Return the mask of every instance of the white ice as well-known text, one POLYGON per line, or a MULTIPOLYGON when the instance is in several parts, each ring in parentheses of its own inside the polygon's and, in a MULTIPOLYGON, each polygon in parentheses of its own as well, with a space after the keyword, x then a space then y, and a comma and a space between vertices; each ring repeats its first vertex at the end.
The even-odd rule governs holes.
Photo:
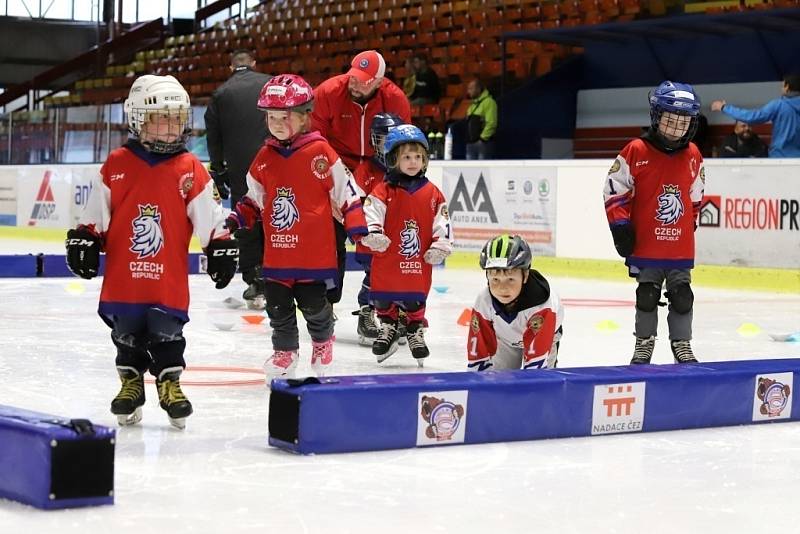
MULTIPOLYGON (((0 533, 171 532, 227 533, 238 532, 394 532, 406 534, 424 532, 600 532, 633 533, 797 531, 800 457, 800 424, 788 423, 652 433, 334 455, 302 456, 267 447, 267 392, 263 384, 244 386, 184 386, 195 408, 185 431, 172 430, 157 403, 154 385, 148 384, 144 420, 138 427, 118 428, 114 506, 46 512, 0 499, 0 533)), ((0 403, 117 426, 107 407, 119 388, 109 331, 95 314, 101 281, 72 278, 0 279, 0 340, 0 403)), ((771 341, 768 334, 800 331, 800 295, 696 289, 693 347, 698 358, 708 361, 800 357, 800 344, 771 341), (737 330, 744 323, 754 323, 762 330, 743 336, 737 330)), ((405 347, 381 366, 356 340, 355 296, 360 280, 359 273, 348 273, 344 300, 336 308, 335 374, 405 373, 465 370, 465 331, 455 320, 484 282, 480 271, 436 270, 434 285, 448 290, 430 294, 428 339, 432 354, 420 372, 405 347)), ((241 315, 253 313, 224 307, 224 297, 241 297, 241 280, 218 292, 206 276, 191 277, 191 321, 186 328, 188 365, 251 368, 254 374, 186 371, 183 381, 255 379, 270 348, 268 326, 246 324, 241 315), (231 331, 219 331, 213 323, 234 322, 231 331)), ((625 364, 632 353, 633 307, 568 305, 559 363, 561 367, 625 364)), ((633 300, 634 284, 551 278, 551 283, 564 299, 633 300)), ((661 332, 653 362, 671 362, 665 332, 661 332)), ((306 333, 301 340, 303 360, 298 371, 309 373, 310 342, 306 333)), ((9 240, 2 244, 3 254, 15 249, 9 240)))

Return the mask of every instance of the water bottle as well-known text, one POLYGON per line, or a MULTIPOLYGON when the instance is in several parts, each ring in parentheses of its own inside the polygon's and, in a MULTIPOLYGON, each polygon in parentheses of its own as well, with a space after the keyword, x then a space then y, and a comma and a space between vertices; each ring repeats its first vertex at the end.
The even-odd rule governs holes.
POLYGON ((446 134, 444 138, 444 160, 452 160, 453 136, 450 128, 448 128, 446 134))
POLYGON ((429 149, 428 150, 430 159, 437 159, 437 153, 435 141, 435 131, 430 131, 427 135, 429 149))
POLYGON ((444 134, 438 130, 435 134, 435 145, 437 154, 440 159, 444 157, 444 134))

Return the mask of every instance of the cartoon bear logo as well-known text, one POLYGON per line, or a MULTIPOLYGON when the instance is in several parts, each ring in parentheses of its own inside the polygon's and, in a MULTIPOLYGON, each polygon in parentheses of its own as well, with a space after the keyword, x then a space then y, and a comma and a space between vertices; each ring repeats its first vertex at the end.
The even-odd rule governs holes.
POLYGON ((421 400, 421 409, 420 414, 423 419, 428 425, 425 430, 426 436, 430 439, 435 439, 438 441, 443 441, 450 440, 459 427, 464 416, 464 410, 463 406, 445 400, 430 396, 423 396, 421 400))
POLYGON ((761 414, 771 417, 779 416, 788 403, 791 390, 790 386, 765 377, 759 377, 756 395, 761 402, 759 410, 761 414))

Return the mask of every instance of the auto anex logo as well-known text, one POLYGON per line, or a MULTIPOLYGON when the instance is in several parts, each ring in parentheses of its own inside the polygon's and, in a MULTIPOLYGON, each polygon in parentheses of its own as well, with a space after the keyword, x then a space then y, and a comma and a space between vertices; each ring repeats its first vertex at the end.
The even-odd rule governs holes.
POLYGON ((47 220, 57 221, 58 217, 56 213, 56 204, 50 182, 53 175, 52 171, 47 170, 45 173, 34 201, 34 205, 28 223, 29 226, 35 226, 38 221, 47 220))
POLYGON ((498 221, 483 174, 481 172, 475 186, 474 190, 470 193, 463 175, 464 174, 460 174, 450 202, 448 208, 455 222, 484 223, 490 222, 497 223, 498 221), (460 213, 466 215, 457 215, 460 213))

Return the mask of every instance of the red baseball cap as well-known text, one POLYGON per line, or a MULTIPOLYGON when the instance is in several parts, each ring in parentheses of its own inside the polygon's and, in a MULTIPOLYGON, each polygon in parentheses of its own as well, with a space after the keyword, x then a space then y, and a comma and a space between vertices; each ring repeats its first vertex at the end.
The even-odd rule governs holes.
POLYGON ((362 83, 368 84, 376 79, 384 77, 386 68, 385 61, 381 54, 374 50, 368 50, 360 53, 354 57, 351 63, 351 68, 347 74, 355 77, 362 83))

